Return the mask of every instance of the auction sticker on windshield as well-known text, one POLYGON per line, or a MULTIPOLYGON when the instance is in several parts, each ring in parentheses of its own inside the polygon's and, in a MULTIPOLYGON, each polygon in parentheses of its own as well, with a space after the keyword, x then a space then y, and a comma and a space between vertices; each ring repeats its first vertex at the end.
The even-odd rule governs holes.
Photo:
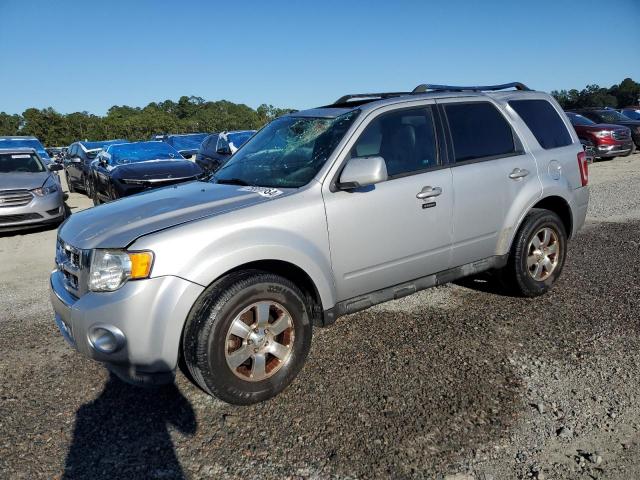
POLYGON ((264 197, 276 197, 284 193, 280 190, 275 188, 271 188, 254 186, 246 186, 248 187, 243 187, 238 190, 256 193, 264 197))

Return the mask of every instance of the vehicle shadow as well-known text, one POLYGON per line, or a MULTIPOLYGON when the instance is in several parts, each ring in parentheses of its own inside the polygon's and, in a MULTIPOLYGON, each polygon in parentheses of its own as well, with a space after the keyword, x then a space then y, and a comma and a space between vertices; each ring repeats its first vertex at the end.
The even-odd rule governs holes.
POLYGON ((150 478, 183 479, 185 475, 176 455, 170 433, 174 429, 182 433, 191 435, 196 432, 197 424, 193 408, 174 384, 155 388, 143 388, 127 384, 111 373, 102 392, 96 399, 81 406, 77 411, 72 443, 67 454, 63 479, 134 478, 150 478))
POLYGON ((479 292, 492 294, 507 297, 519 297, 507 288, 501 282, 493 272, 484 272, 476 275, 459 279, 454 282, 456 285, 474 290, 479 292))

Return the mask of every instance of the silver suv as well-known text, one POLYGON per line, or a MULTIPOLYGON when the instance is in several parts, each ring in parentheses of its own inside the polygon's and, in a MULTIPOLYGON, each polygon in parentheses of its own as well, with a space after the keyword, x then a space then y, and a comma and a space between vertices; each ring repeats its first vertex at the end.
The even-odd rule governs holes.
POLYGON ((178 364, 205 391, 233 404, 251 404, 281 393, 301 369, 311 346, 312 327, 331 324, 340 316, 466 276, 490 270, 506 289, 524 296, 535 297, 549 290, 562 272, 568 241, 584 223, 589 196, 587 163, 579 139, 557 103, 548 95, 516 83, 484 87, 419 86, 411 92, 348 95, 327 106, 289 114, 271 122, 256 134, 210 179, 155 190, 74 214, 59 230, 55 269, 51 275, 51 297, 59 330, 72 346, 131 382, 153 384, 172 380, 178 364))

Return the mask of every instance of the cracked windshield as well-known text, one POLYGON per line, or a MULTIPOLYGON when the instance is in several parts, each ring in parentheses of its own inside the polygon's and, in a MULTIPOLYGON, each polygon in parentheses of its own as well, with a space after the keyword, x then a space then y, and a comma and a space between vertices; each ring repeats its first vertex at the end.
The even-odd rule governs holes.
POLYGON ((359 113, 358 109, 333 118, 305 117, 286 116, 272 122, 250 139, 214 177, 215 183, 220 183, 277 188, 297 188, 308 184, 322 167, 334 149, 359 113))

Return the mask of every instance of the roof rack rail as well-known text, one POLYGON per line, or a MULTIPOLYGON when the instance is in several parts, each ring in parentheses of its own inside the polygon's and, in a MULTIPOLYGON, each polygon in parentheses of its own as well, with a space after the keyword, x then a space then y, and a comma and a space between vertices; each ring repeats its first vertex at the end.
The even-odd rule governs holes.
POLYGON ((354 94, 344 95, 334 102, 333 105, 342 104, 347 102, 351 100, 360 99, 369 99, 367 98, 376 99, 382 99, 400 96, 407 95, 411 92, 383 92, 381 93, 376 93, 354 94))
POLYGON ((452 86, 446 85, 424 84, 418 85, 411 93, 415 94, 424 93, 428 91, 494 91, 503 90, 511 88, 522 91, 528 91, 530 90, 525 84, 518 82, 495 85, 479 86, 452 86))

